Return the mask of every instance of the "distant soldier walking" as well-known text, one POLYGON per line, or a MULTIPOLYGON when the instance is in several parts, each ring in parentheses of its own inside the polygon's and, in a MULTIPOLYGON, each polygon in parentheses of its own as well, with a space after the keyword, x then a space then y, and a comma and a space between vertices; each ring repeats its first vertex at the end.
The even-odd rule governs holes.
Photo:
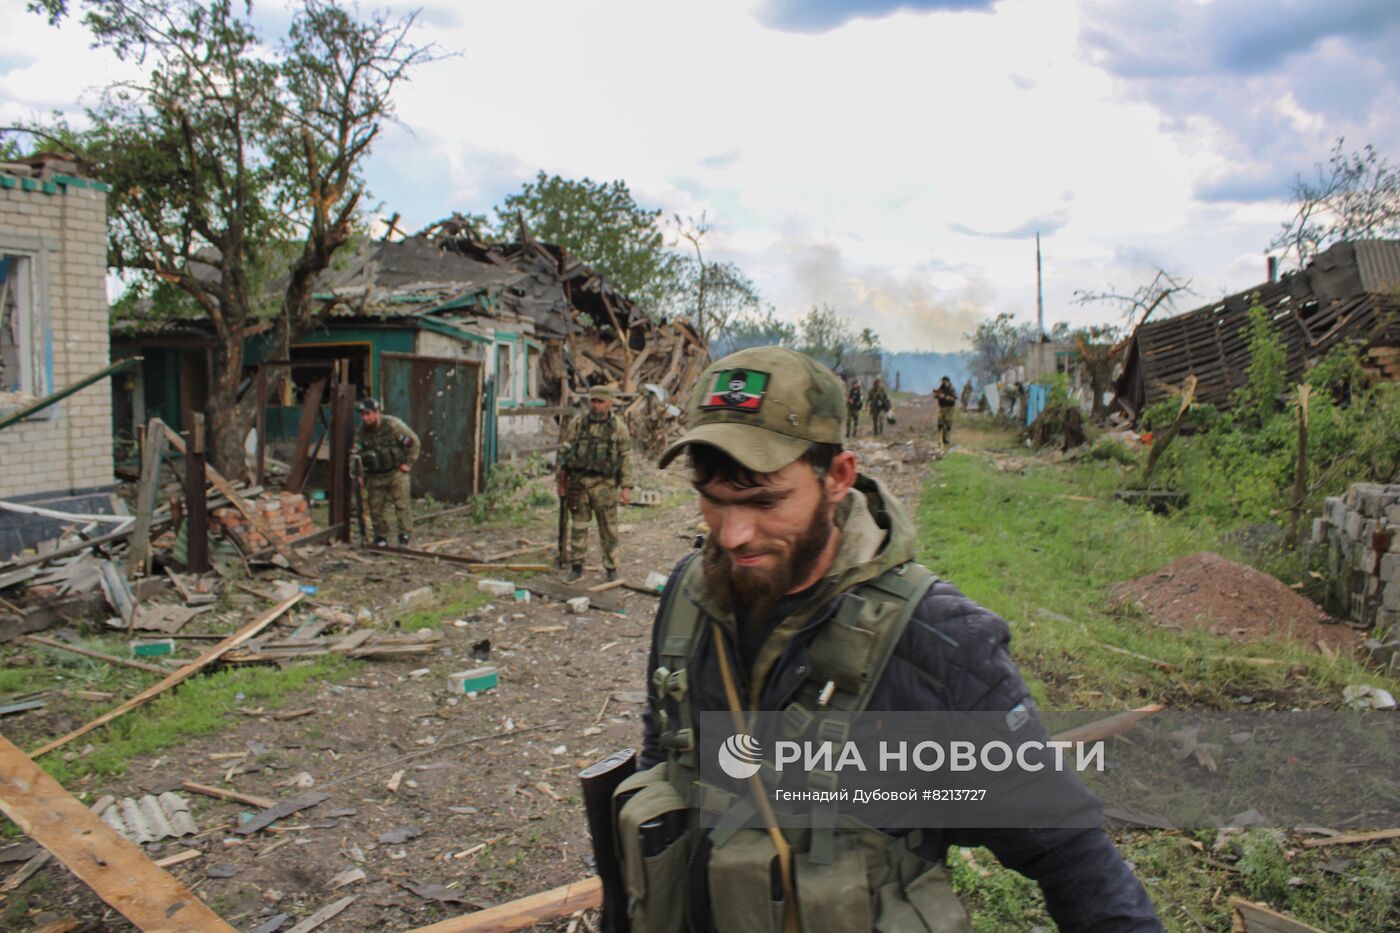
POLYGON ((868 406, 873 422, 873 431, 876 436, 882 435, 884 426, 885 414, 892 408, 892 404, 881 377, 876 377, 871 388, 868 401, 868 406))
POLYGON ((863 402, 862 390, 858 379, 853 377, 846 395, 847 417, 847 436, 852 437, 858 436, 860 414, 863 402))
POLYGON ((572 523, 569 546, 571 571, 566 580, 573 582, 581 578, 587 550, 587 537, 590 518, 596 516, 607 581, 617 578, 618 526, 618 504, 630 505, 632 481, 630 462, 631 437, 624 420, 612 413, 613 391, 605 386, 594 386, 589 393, 589 412, 574 418, 566 428, 561 439, 560 466, 557 476, 557 491, 569 507, 572 523))
POLYGON ((367 398, 361 401, 362 425, 356 452, 363 470, 375 546, 388 546, 389 532, 387 505, 392 500, 398 524, 398 546, 405 547, 409 543, 413 527, 410 472, 421 452, 420 440, 416 433, 397 417, 383 413, 378 400, 367 398))
POLYGON ((945 375, 933 394, 938 406, 938 417, 937 424, 941 445, 946 448, 949 442, 954 410, 958 403, 957 393, 949 377, 945 375))
POLYGON ((970 410, 971 401, 973 392, 973 384, 970 378, 964 384, 961 394, 961 405, 964 411, 970 410))

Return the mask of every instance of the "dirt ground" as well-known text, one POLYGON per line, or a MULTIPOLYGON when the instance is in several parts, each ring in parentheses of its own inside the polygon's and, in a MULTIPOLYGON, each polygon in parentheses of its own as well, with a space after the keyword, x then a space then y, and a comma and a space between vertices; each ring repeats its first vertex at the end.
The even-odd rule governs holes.
MULTIPOLYGON (((282 800, 318 790, 328 799, 245 839, 229 831, 248 806, 189 795, 201 837, 146 846, 155 859, 197 848, 202 856, 170 868, 233 926, 248 931, 284 913, 287 927, 344 896, 356 899, 320 931, 407 930, 589 876, 592 861, 575 774, 583 767, 620 748, 639 745, 650 628, 656 598, 620 588, 624 612, 566 614, 563 604, 535 597, 528 603, 499 599, 473 612, 442 618, 443 639, 435 654, 365 661, 350 678, 283 698, 276 708, 247 708, 219 735, 197 738, 155 757, 134 759, 120 780, 84 781, 69 789, 121 796, 160 793, 188 780, 282 800), (470 647, 488 638, 501 685, 475 697, 451 695, 448 674, 477 666, 470 647), (315 713, 283 722, 272 718, 277 711, 309 708, 315 713)), ((399 597, 425 585, 441 592, 471 590, 474 579, 459 565, 336 548, 319 548, 316 601, 354 611, 367 607, 380 623, 402 614, 399 597)), ((691 545, 699 517, 682 470, 639 464, 638 487, 661 491, 663 506, 623 510, 622 576, 639 585, 650 572, 666 573, 691 545)), ((896 409, 897 421, 878 442, 866 431, 852 443, 865 472, 882 478, 912 509, 935 451, 930 442, 933 406, 917 399, 896 409)), ((480 528, 455 515, 420 524, 413 545, 481 555, 516 549, 523 539, 546 547, 513 560, 553 562, 554 512, 540 507, 518 522, 480 528)), ((92 931, 132 929, 67 872, 51 866, 43 871, 52 879, 32 926, 70 915, 92 931)), ((284 572, 268 572, 254 581, 263 590, 297 579, 284 572)), ((586 587, 603 580, 596 568, 582 582, 586 587)), ((597 565, 596 535, 590 537, 590 564, 597 565)), ((51 734, 76 723, 49 722, 51 734)))
POLYGON ((1113 587, 1115 600, 1140 606, 1155 626, 1171 628, 1194 627, 1207 629, 1211 633, 1247 641, 1265 637, 1280 637, 1314 648, 1319 642, 1342 654, 1350 654, 1364 640, 1364 636, 1329 616, 1319 606, 1274 577, 1211 552, 1198 552, 1178 559, 1149 574, 1113 587))

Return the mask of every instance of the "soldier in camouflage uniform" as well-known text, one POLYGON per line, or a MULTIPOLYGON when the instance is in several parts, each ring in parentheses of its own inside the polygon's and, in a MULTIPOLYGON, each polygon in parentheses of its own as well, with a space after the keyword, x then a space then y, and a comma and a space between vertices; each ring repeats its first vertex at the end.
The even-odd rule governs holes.
POLYGON ((873 431, 876 436, 882 435, 885 423, 886 413, 893 407, 882 378, 877 377, 872 385, 868 399, 868 405, 873 423, 873 431))
POLYGON ((632 481, 630 459, 631 437, 624 420, 612 413, 613 391, 605 386, 593 386, 589 393, 589 413, 575 417, 566 428, 561 441, 557 490, 569 507, 572 522, 569 551, 572 563, 568 581, 577 581, 582 575, 590 517, 596 515, 606 577, 610 582, 617 578, 618 522, 618 503, 630 505, 632 481))
POLYGON ((375 546, 388 546, 389 528, 386 505, 392 500, 398 523, 398 546, 403 547, 409 543, 413 525, 409 472, 421 453, 420 440, 414 431, 398 418, 383 413, 377 400, 368 397, 360 403, 362 426, 356 449, 364 476, 367 502, 373 529, 375 546))

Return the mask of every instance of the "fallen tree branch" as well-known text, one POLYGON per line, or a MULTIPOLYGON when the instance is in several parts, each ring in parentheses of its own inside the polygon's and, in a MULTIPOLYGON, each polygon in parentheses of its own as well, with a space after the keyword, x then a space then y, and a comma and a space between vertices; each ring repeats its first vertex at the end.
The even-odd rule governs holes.
POLYGON ((505 933, 518 930, 551 920, 567 917, 579 911, 600 906, 602 899, 601 881, 596 875, 586 879, 470 914, 412 930, 408 933, 505 933))

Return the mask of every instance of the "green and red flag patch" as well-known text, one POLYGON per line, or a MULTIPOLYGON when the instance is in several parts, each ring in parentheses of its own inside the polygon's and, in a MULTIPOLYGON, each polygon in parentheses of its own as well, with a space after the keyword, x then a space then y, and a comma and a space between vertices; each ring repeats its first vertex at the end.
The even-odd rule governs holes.
POLYGON ((743 369, 737 369, 718 372, 705 400, 700 407, 705 410, 724 409, 756 412, 760 409, 769 379, 769 373, 743 369))

